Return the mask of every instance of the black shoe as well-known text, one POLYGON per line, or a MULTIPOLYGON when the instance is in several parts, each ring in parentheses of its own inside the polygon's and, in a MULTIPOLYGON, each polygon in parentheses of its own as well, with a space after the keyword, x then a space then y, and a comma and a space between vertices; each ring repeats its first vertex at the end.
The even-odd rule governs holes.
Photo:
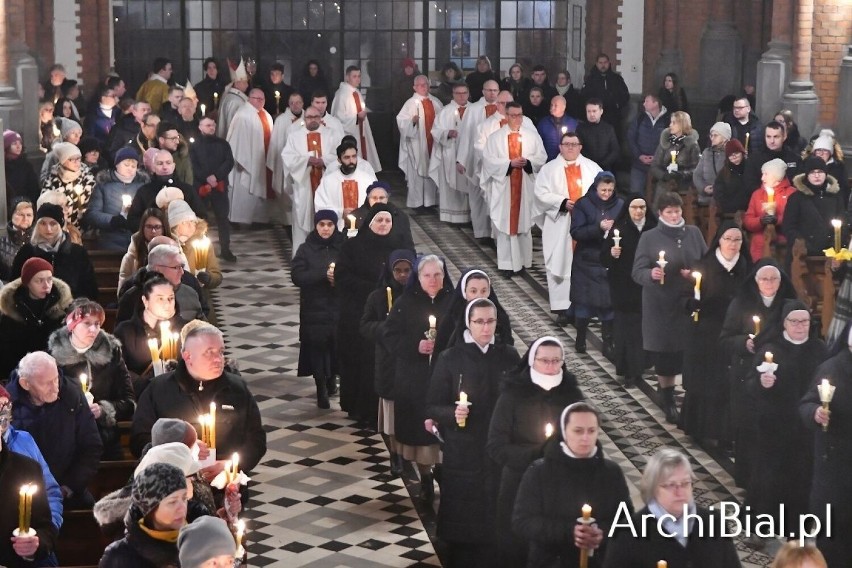
POLYGON ((401 477, 404 470, 404 459, 399 454, 395 453, 390 453, 390 471, 393 476, 397 477, 401 477))
POLYGON ((511 278, 514 274, 514 272, 510 270, 498 270, 498 273, 505 278, 511 278))
POLYGON ((575 326, 577 333, 574 346, 576 353, 583 354, 587 352, 586 339, 589 320, 584 318, 575 318, 574 326, 575 326))
POLYGON ((564 310, 558 313, 556 320, 556 324, 563 327, 571 323, 569 319, 564 310))
POLYGON ((233 263, 237 263, 237 258, 231 251, 226 249, 220 252, 220 259, 227 262, 233 263))
POLYGON ((638 382, 641 380, 641 376, 637 376, 633 375, 635 376, 625 376, 625 382, 624 386, 627 388, 631 388, 637 386, 638 382))
POLYGON ((680 420, 680 414, 678 410, 674 395, 674 387, 659 388, 659 398, 660 396, 659 407, 663 410, 667 423, 672 424, 678 424, 680 420))
POLYGON ((327 384, 327 378, 315 378, 315 382, 317 390, 317 407, 321 409, 330 409, 330 402, 328 397, 327 384))
POLYGON ((485 246, 487 246, 493 249, 496 249, 496 242, 490 237, 484 237, 476 239, 478 244, 485 246))
POLYGON ((337 376, 332 376, 327 379, 327 392, 329 396, 333 396, 338 394, 337 376))
POLYGON ((419 496, 419 499, 422 503, 431 507, 434 500, 434 483, 432 474, 421 474, 421 484, 419 496))

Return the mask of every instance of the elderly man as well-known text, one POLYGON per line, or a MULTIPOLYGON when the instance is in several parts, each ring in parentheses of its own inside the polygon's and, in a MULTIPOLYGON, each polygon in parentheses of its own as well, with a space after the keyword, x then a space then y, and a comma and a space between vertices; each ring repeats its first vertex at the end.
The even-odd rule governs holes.
POLYGON ((237 112, 245 106, 249 101, 246 92, 249 86, 249 79, 245 69, 244 61, 241 61, 236 69, 231 71, 232 81, 225 90, 219 102, 218 123, 217 135, 222 138, 226 138, 229 131, 231 121, 237 112))
POLYGON ((397 125, 401 135, 398 164, 405 175, 408 187, 407 198, 407 206, 421 213, 425 212, 427 208, 434 207, 437 202, 437 188, 435 183, 429 176, 430 163, 434 142, 432 131, 436 118, 443 108, 442 103, 435 97, 429 94, 429 79, 424 75, 418 75, 413 82, 414 95, 406 101, 396 118, 397 125))
POLYGON ((333 101, 331 113, 341 121, 346 134, 354 136, 358 145, 360 156, 371 164, 374 171, 378 172, 382 170, 368 116, 368 111, 364 99, 359 90, 361 82, 361 69, 355 65, 347 67, 345 74, 345 80, 341 83, 333 101))
POLYGON ((216 456, 221 459, 201 470, 203 477, 209 482, 223 470, 225 461, 235 452, 240 455, 240 469, 249 472, 259 463, 266 451, 266 434, 262 426, 259 408, 245 381, 238 375, 225 370, 225 345, 221 331, 211 325, 198 326, 187 333, 182 346, 181 358, 176 370, 154 378, 141 396, 134 416, 131 437, 131 450, 138 456, 151 439, 151 429, 159 418, 175 418, 187 421, 201 431, 198 419, 200 409, 208 410, 212 404, 216 404, 216 456))
POLYGON ((166 150, 171 153, 175 164, 174 176, 180 181, 188 185, 193 185, 194 181, 191 162, 189 156, 189 151, 186 141, 182 139, 175 124, 171 122, 161 121, 157 129, 157 133, 158 147, 162 150, 166 150))
POLYGON ((256 223, 265 223, 269 221, 268 199, 274 199, 275 195, 270 186, 271 172, 267 167, 267 151, 270 144, 273 122, 272 117, 263 109, 265 99, 262 89, 256 88, 250 91, 248 102, 233 117, 226 139, 231 146, 235 162, 235 168, 231 171, 230 180, 232 189, 229 218, 231 222, 247 224, 256 223))
POLYGON ((541 168, 535 180, 535 222, 542 230, 542 242, 551 311, 558 313, 557 323, 561 325, 568 323, 568 310, 570 306, 570 289, 573 254, 573 241, 570 233, 572 212, 575 202, 584 195, 601 169, 599 165, 582 155, 582 142, 576 133, 568 132, 560 137, 560 154, 541 168))
POLYGON ((560 141, 562 136, 568 132, 575 132, 578 124, 576 120, 569 116, 566 112, 567 103, 565 98, 560 95, 554 95, 550 102, 550 114, 539 121, 537 125, 537 129, 545 147, 549 162, 560 155, 560 141))
POLYGON ((288 99, 288 108, 275 118, 266 160, 267 168, 272 171, 271 185, 276 194, 284 199, 288 199, 287 196, 290 192, 291 181, 289 177, 289 172, 285 169, 282 159, 282 152, 287 143, 290 132, 304 125, 303 113, 304 109, 304 102, 300 93, 294 91, 288 99))
POLYGON ((54 358, 41 350, 23 356, 9 382, 8 389, 13 407, 12 425, 32 435, 60 486, 66 508, 89 508, 95 503, 86 487, 96 474, 103 447, 94 417, 79 385, 75 380, 64 377, 59 371, 54 358))
POLYGON ((314 208, 316 212, 325 209, 333 210, 338 216, 338 228, 342 230, 349 226, 346 221, 352 222, 348 218, 366 200, 366 190, 376 179, 375 174, 362 164, 369 166, 365 161, 359 160, 357 146, 351 139, 346 139, 337 146, 336 151, 339 168, 331 169, 323 177, 314 197, 314 208))
POLYGON ((160 150, 154 155, 153 164, 153 173, 150 181, 139 188, 133 198, 128 214, 128 225, 133 228, 138 228, 144 211, 149 208, 156 207, 156 196, 164 187, 175 187, 181 190, 184 199, 199 217, 205 217, 203 204, 199 200, 198 195, 193 187, 179 180, 174 176, 175 164, 171 153, 167 150, 160 150))
POLYGON ((460 132, 464 126, 468 108, 469 87, 464 83, 459 83, 453 86, 453 99, 439 114, 432 129, 432 135, 435 145, 429 172, 432 179, 438 186, 439 194, 439 217, 441 221, 461 224, 471 222, 470 206, 468 202, 469 184, 467 177, 456 168, 460 132))
POLYGON ((310 107, 304 111, 304 126, 292 129, 281 157, 284 167, 288 171, 292 181, 292 190, 289 196, 292 202, 292 253, 294 257, 298 249, 314 228, 314 196, 321 182, 326 169, 336 161, 335 149, 339 143, 335 133, 330 129, 321 125, 321 112, 314 107, 310 107))
POLYGON ((234 166, 234 159, 230 145, 224 140, 216 136, 216 122, 209 116, 200 118, 199 125, 200 136, 190 148, 190 157, 199 197, 212 207, 216 217, 220 249, 220 258, 229 262, 236 262, 238 258, 230 251, 230 225, 228 219, 229 208, 228 177, 234 166))
POLYGON ((547 156, 540 138, 535 128, 524 126, 521 103, 509 102, 506 106, 506 124, 489 136, 484 148, 481 183, 490 212, 491 220, 497 236, 497 246, 498 268, 505 277, 520 272, 532 266, 532 240, 531 233, 535 175, 546 161, 547 156))
POLYGON ((154 114, 158 114, 164 103, 168 100, 169 90, 168 81, 171 77, 173 70, 172 62, 169 59, 160 57, 155 59, 151 67, 152 73, 149 79, 141 85, 136 94, 136 100, 148 102, 154 114))

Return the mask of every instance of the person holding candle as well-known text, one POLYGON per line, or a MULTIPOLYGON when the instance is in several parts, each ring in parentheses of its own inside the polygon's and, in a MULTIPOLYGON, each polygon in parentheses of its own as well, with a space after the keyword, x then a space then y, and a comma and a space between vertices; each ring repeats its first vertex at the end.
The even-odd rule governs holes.
MULTIPOLYGON (((788 243, 793 244, 798 237, 804 240, 808 256, 824 256, 824 249, 835 248, 837 239, 843 246, 849 242, 849 223, 847 209, 838 180, 827 174, 827 166, 820 157, 812 156, 805 160, 799 173, 793 179, 792 185, 797 190, 789 196, 785 214, 783 230, 788 243), (834 219, 841 221, 841 227, 839 232, 831 227, 834 219)), ((788 252, 792 255, 792 246, 788 252)))
POLYGON ((181 200, 175 200, 168 205, 168 217, 172 237, 180 244, 182 252, 188 263, 189 271, 194 274, 205 290, 209 291, 217 287, 221 284, 223 277, 219 262, 213 246, 209 239, 205 240, 208 228, 207 222, 198 218, 186 202, 181 200))
POLYGON ((671 112, 669 127, 662 132, 650 169, 651 178, 656 182, 654 203, 655 209, 659 209, 659 201, 666 192, 676 192, 682 195, 686 194, 692 186, 693 173, 698 164, 700 156, 700 149, 698 144, 699 134, 693 129, 690 115, 683 111, 671 112))
POLYGON ((92 394, 94 401, 89 407, 96 420, 104 447, 103 460, 121 460, 123 456, 117 422, 131 420, 135 406, 135 399, 130 375, 124 362, 121 344, 116 337, 103 331, 101 327, 105 318, 104 308, 95 302, 82 297, 69 306, 64 326, 52 333, 48 341, 48 351, 55 359, 61 371, 73 379, 85 374, 89 383, 88 391, 92 394))
POLYGON ((852 445, 852 390, 849 385, 852 380, 852 325, 847 324, 827 359, 814 372, 809 386, 798 407, 799 418, 813 437, 813 475, 809 501, 809 512, 817 515, 824 528, 827 518, 827 504, 831 506, 832 535, 830 539, 824 530, 816 537, 816 545, 825 557, 828 566, 852 566, 852 541, 848 538, 852 531, 852 445), (818 388, 825 381, 836 389, 827 411, 823 406, 818 388))
POLYGON ((688 457, 678 450, 662 448, 649 459, 642 476, 639 489, 646 506, 630 517, 620 512, 613 524, 621 524, 609 544, 603 568, 643 568, 657 566, 658 560, 665 560, 671 568, 687 566, 695 568, 739 568, 741 564, 733 538, 709 534, 708 527, 711 523, 718 528, 718 514, 695 504, 693 488, 696 479, 688 457), (687 521, 682 517, 687 513, 698 518, 687 521), (631 534, 630 526, 635 527, 639 535, 631 534), (650 516, 649 520, 643 520, 643 516, 650 516))
POLYGON ((847 168, 844 161, 844 157, 842 149, 840 145, 837 141, 834 132, 830 129, 821 129, 818 134, 810 143, 803 153, 803 158, 807 158, 813 156, 821 158, 826 164, 826 174, 835 178, 838 182, 840 186, 840 192, 844 197, 844 201, 848 200, 850 190, 849 186, 847 168))
POLYGON ((464 315, 466 327, 464 334, 436 358, 427 396, 427 415, 436 422, 443 435, 441 475, 441 506, 438 513, 437 536, 449 544, 448 566, 492 567, 495 559, 496 536, 494 523, 501 468, 486 452, 488 433, 494 407, 499 396, 500 380, 519 363, 520 357, 512 345, 496 342, 495 332, 498 320, 497 306, 486 298, 476 298, 467 304, 464 315), (465 392, 472 406, 456 405, 461 398, 461 392, 465 392), (463 418, 465 427, 459 426, 463 418))
POLYGON ((101 247, 108 250, 125 250, 130 242, 131 234, 127 220, 130 203, 124 203, 127 198, 132 199, 139 188, 150 180, 147 173, 138 169, 139 156, 133 149, 125 147, 116 152, 113 169, 100 172, 96 177, 96 183, 86 212, 85 221, 89 226, 99 229, 99 242, 101 247))
POLYGON ((487 452, 502 468, 498 496, 496 519, 500 558, 497 566, 515 568, 526 565, 526 543, 517 537, 512 528, 512 517, 518 488, 525 471, 536 460, 543 457, 548 440, 546 424, 559 425, 561 412, 568 406, 583 399, 576 376, 569 372, 564 362, 565 352, 562 344, 557 337, 542 336, 533 343, 516 368, 507 376, 494 409, 488 435, 487 452))
POLYGON ((697 227, 686 225, 682 215, 682 198, 676 193, 667 193, 658 199, 658 225, 641 236, 637 248, 632 271, 633 280, 642 286, 642 324, 643 348, 650 353, 657 375, 659 396, 658 403, 668 423, 677 424, 680 418, 674 395, 675 377, 683 371, 683 352, 687 330, 691 318, 684 312, 682 299, 692 293, 693 281, 691 274, 694 265, 708 250, 703 236, 697 227), (665 269, 659 266, 658 259, 665 259, 665 269))
POLYGON ((723 218, 732 220, 737 211, 743 211, 747 209, 752 190, 745 188, 743 175, 747 160, 744 148, 739 140, 731 139, 725 145, 725 153, 726 159, 723 166, 717 174, 713 186, 713 195, 723 218))
MULTIPOLYGON (((750 234, 750 253, 754 263, 765 255, 765 241, 766 227, 770 225, 783 230, 782 225, 788 200, 797 191, 784 176, 788 166, 780 159, 773 159, 763 164, 761 168, 762 174, 760 187, 753 191, 746 211, 743 217, 743 226, 750 234)), ((783 234, 776 232, 775 243, 792 245, 783 234)))
POLYGON ((379 398, 378 429, 384 436, 390 455, 391 474, 398 476, 402 474, 404 463, 395 435, 394 418, 393 382, 394 378, 393 357, 380 340, 384 327, 384 323, 392 308, 393 302, 402 295, 415 263, 415 253, 408 249, 398 249, 390 253, 380 284, 366 299, 363 313, 360 320, 359 331, 364 341, 373 346, 373 351, 368 348, 361 353, 361 357, 367 359, 374 353, 374 389, 379 398))
POLYGON ((331 210, 319 210, 314 216, 315 227, 295 254, 291 267, 291 279, 300 290, 299 317, 299 336, 300 344, 298 376, 313 375, 317 391, 317 406, 322 409, 330 409, 329 394, 330 386, 334 386, 337 369, 335 331, 337 327, 340 310, 339 301, 339 290, 335 285, 335 275, 336 263, 345 239, 337 227, 337 214, 331 210))
POLYGON ((424 255, 419 258, 405 291, 399 299, 395 301, 385 324, 380 340, 393 358, 394 377, 393 386, 395 436, 400 444, 399 450, 404 459, 416 463, 421 479, 420 499, 430 506, 434 497, 433 479, 431 469, 439 460, 439 448, 436 437, 424 430, 424 421, 429 417, 426 406, 431 372, 434 361, 434 330, 430 318, 440 321, 447 316, 447 311, 452 300, 452 285, 442 260, 435 255, 424 255))
POLYGON ((795 299, 797 295, 790 280, 779 268, 774 260, 762 259, 743 283, 728 307, 719 337, 721 352, 727 354, 728 379, 731 437, 735 444, 735 466, 734 477, 739 487, 749 487, 754 464, 753 460, 756 441, 755 403, 750 391, 745 386, 754 369, 754 355, 769 339, 778 335, 782 326, 782 311, 785 300, 795 299), (760 331, 756 333, 756 325, 760 325, 760 331))
POLYGON ((614 315, 612 357, 616 367, 616 374, 625 376, 625 386, 629 387, 634 386, 641 377, 646 367, 647 355, 643 348, 642 329, 642 287, 632 279, 632 271, 638 243, 642 235, 657 226, 657 216, 648 210, 646 200, 641 197, 633 197, 615 220, 612 229, 607 237, 601 250, 601 264, 606 268, 614 315))
POLYGON ((685 433, 700 441, 711 440, 728 446, 730 442, 730 433, 727 427, 729 406, 728 393, 721 385, 727 384, 728 361, 719 344, 718 340, 729 305, 751 272, 751 262, 747 254, 741 254, 746 233, 732 221, 725 221, 719 228, 707 252, 693 267, 700 276, 700 282, 695 280, 693 294, 686 301, 685 312, 692 317, 685 342, 683 373, 683 387, 686 392, 682 412, 682 426, 685 433))
POLYGON ((47 561, 52 554, 58 534, 58 529, 51 520, 51 514, 41 466, 33 459, 10 449, 4 438, 0 435, 0 497, 4 505, 0 511, 0 565, 12 568, 22 568, 41 565, 56 565, 55 557, 52 564, 40 564, 47 561), (13 531, 20 529, 20 494, 22 487, 28 484, 35 484, 28 521, 33 536, 13 536, 13 531))
MULTIPOLYGON (((363 203, 351 213, 356 217, 356 228, 361 229, 364 225, 364 221, 369 213, 371 207, 377 203, 385 204, 390 210, 393 218, 393 222, 394 230, 402 236, 403 240, 403 247, 414 250, 414 242, 411 235, 410 220, 408 215, 401 209, 389 201, 389 197, 391 192, 391 185, 385 181, 375 180, 366 188, 366 197, 363 203)), ((359 165, 367 162, 359 161, 359 165)))
POLYGON ((549 106, 550 110, 549 114, 540 118, 536 125, 536 127, 542 139, 548 158, 548 162, 557 158, 560 154, 562 149, 561 144, 563 136, 569 132, 576 132, 578 124, 577 120, 575 119, 566 112, 567 104, 565 97, 558 95, 554 95, 550 101, 545 101, 549 106))
MULTIPOLYGON (((810 311, 800 300, 786 300, 782 307, 783 329, 776 328, 774 336, 758 349, 756 349, 746 387, 750 390, 756 403, 753 411, 756 415, 757 429, 755 456, 754 482, 747 489, 746 505, 751 506, 751 513, 771 515, 777 524, 783 521, 779 516, 779 505, 784 504, 786 526, 796 526, 801 515, 809 512, 808 502, 813 464, 813 436, 798 418, 799 402, 808 390, 816 369, 826 358, 827 351, 824 343, 809 333, 811 321, 810 311), (777 363, 775 371, 764 363, 777 363)), ((749 544, 761 549, 765 543, 755 536, 749 544)))
POLYGON ((131 227, 139 226, 142 214, 149 208, 158 207, 166 209, 157 203, 157 198, 164 188, 176 188, 180 190, 183 199, 187 202, 198 217, 205 218, 205 208, 196 190, 190 185, 179 180, 175 174, 175 162, 170 152, 166 150, 160 150, 153 154, 151 180, 138 188, 133 198, 127 214, 128 224, 131 227))
POLYGON ((341 249, 335 268, 335 286, 339 288, 340 298, 340 317, 337 328, 338 359, 341 382, 341 409, 357 419, 370 418, 376 414, 378 405, 373 386, 374 368, 361 366, 365 363, 362 355, 365 350, 358 332, 357 324, 363 313, 366 299, 376 286, 376 281, 383 271, 389 255, 392 251, 403 248, 403 239, 394 228, 391 208, 378 202, 371 209, 362 228, 354 238, 346 240, 341 249))
POLYGON ((132 236, 126 252, 122 259, 119 274, 118 287, 120 292, 127 278, 132 278, 139 268, 147 265, 149 244, 153 238, 164 235, 168 222, 164 211, 155 207, 147 210, 142 214, 140 224, 137 231, 132 236))
POLYGON ((530 544, 527 567, 576 567, 582 550, 595 551, 588 559, 588 566, 595 568, 603 565, 607 549, 606 536, 621 504, 626 502, 628 515, 633 513, 630 495, 623 472, 617 463, 606 458, 598 438, 600 430, 600 412, 588 402, 576 402, 565 408, 560 417, 559 437, 545 446, 543 458, 535 461, 524 473, 515 503, 512 522, 515 532, 530 544), (577 522, 586 506, 590 508, 595 523, 586 525, 577 522))
POLYGON ((10 372, 16 367, 20 359, 29 352, 46 349, 49 335, 62 325, 65 317, 65 311, 74 299, 67 284, 53 275, 53 268, 48 261, 40 258, 32 258, 23 265, 20 278, 10 282, 0 289, 0 343, 3 347, 0 351, 0 377, 8 377, 10 372))

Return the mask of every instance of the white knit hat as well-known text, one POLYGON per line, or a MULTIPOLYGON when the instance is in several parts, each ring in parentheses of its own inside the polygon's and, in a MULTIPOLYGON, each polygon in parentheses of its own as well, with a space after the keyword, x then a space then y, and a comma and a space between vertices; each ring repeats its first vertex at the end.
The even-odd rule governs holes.
POLYGON ((786 175, 787 165, 784 161, 778 158, 775 158, 763 164, 760 171, 771 174, 777 179, 780 180, 786 175))
POLYGON ((182 200, 176 200, 169 203, 168 210, 168 217, 170 228, 174 228, 182 222, 185 221, 197 221, 198 219, 196 215, 187 203, 182 200))
POLYGON ((824 130, 820 132, 820 134, 815 140, 813 146, 813 150, 818 150, 820 149, 830 151, 833 155, 834 151, 834 139, 833 132, 824 130))
POLYGON ((69 142, 59 142, 53 146, 52 150, 57 159, 57 163, 61 164, 70 159, 76 157, 81 157, 81 151, 77 146, 69 142))
POLYGON ((170 186, 166 186, 159 191, 155 199, 156 206, 163 210, 167 210, 171 202, 177 200, 184 200, 184 195, 182 190, 176 187, 170 186))
POLYGON ((730 125, 724 122, 719 121, 715 123, 710 129, 710 133, 714 132, 722 136, 726 141, 731 139, 732 135, 732 131, 730 125))

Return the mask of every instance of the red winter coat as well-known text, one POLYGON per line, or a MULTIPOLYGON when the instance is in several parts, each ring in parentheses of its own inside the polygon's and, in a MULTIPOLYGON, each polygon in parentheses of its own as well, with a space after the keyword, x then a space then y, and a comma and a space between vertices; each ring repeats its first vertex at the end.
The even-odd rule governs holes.
MULTIPOLYGON (((743 224, 750 237, 750 252, 753 262, 758 261, 762 256, 764 241, 763 231, 765 227, 759 222, 764 213, 763 204, 767 202, 767 193, 763 186, 753 192, 747 209, 743 217, 743 224)), ((776 210, 775 214, 777 218, 776 225, 778 232, 777 242, 782 243, 786 242, 783 232, 783 217, 789 196, 797 191, 785 177, 775 186, 775 196, 776 210)))

